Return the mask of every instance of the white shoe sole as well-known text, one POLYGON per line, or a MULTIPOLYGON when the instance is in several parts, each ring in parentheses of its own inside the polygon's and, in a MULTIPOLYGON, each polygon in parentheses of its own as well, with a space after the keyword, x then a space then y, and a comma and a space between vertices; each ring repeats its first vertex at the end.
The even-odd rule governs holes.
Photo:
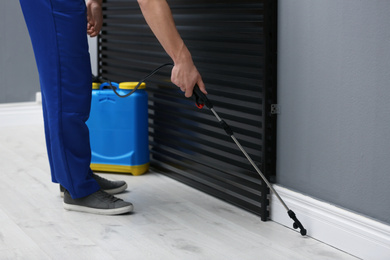
POLYGON ((92 208, 83 206, 68 204, 67 205, 64 201, 63 204, 64 209, 71 211, 83 212, 88 213, 104 215, 116 215, 120 214, 129 213, 133 211, 133 205, 131 205, 119 208, 111 209, 102 209, 92 208))
MULTIPOLYGON (((128 186, 126 182, 124 185, 115 189, 105 190, 104 191, 112 195, 114 195, 122 192, 126 190, 128 186)), ((61 192, 60 190, 60 195, 63 199, 64 195, 64 192, 61 192)))

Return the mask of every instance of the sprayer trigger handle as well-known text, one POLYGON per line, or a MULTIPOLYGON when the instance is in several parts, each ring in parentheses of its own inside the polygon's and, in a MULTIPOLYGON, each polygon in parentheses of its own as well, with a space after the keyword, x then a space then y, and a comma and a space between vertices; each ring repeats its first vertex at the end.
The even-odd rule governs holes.
POLYGON ((192 97, 195 101, 196 105, 199 109, 203 108, 205 104, 208 108, 212 108, 213 106, 211 102, 207 97, 200 89, 198 85, 196 84, 193 89, 193 93, 192 97))

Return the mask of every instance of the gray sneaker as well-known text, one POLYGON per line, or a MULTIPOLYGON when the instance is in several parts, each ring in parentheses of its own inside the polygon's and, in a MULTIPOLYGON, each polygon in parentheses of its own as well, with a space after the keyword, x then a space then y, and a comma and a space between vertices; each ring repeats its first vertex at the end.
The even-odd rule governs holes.
MULTIPOLYGON (((100 176, 96 174, 92 174, 93 178, 96 180, 99 185, 101 189, 110 194, 117 194, 122 192, 127 189, 127 183, 124 181, 111 181, 100 176)), ((61 197, 64 197, 64 193, 65 189, 61 184, 60 187, 60 193, 61 197)))
POLYGON ((133 205, 118 198, 101 190, 94 193, 85 197, 77 199, 72 199, 72 198, 66 189, 64 193, 64 198, 63 205, 66 210, 76 211, 96 214, 109 215, 115 215, 127 213, 131 212, 133 209, 133 205))

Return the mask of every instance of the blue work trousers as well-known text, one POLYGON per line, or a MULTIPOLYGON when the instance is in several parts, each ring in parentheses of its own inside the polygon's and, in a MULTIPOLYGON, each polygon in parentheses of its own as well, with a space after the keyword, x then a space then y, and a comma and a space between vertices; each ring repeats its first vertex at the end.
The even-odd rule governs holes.
POLYGON ((20 2, 31 40, 39 74, 42 98, 46 142, 48 155, 51 171, 52 181, 63 185, 69 192, 73 198, 80 198, 96 192, 100 187, 93 178, 90 168, 91 152, 88 127, 85 123, 89 116, 91 101, 91 93, 92 77, 86 30, 87 26, 85 0, 20 0, 20 2))

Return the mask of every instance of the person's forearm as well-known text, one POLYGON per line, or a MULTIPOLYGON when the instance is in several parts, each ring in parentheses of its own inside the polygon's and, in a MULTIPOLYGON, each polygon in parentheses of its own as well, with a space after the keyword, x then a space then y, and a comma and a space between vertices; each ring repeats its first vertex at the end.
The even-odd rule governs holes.
POLYGON ((177 30, 174 22, 170 8, 166 1, 167 0, 138 0, 141 10, 146 21, 156 37, 159 41, 169 56, 171 57, 175 64, 185 61, 192 60, 191 55, 184 43, 177 30))
POLYGON ((156 37, 167 53, 171 57, 174 62, 174 66, 171 73, 171 79, 172 83, 179 87, 185 94, 186 97, 190 97, 193 93, 193 87, 197 84, 203 93, 207 94, 202 78, 194 64, 190 53, 183 41, 176 28, 169 5, 165 0, 138 0, 141 10, 146 21, 156 37))

